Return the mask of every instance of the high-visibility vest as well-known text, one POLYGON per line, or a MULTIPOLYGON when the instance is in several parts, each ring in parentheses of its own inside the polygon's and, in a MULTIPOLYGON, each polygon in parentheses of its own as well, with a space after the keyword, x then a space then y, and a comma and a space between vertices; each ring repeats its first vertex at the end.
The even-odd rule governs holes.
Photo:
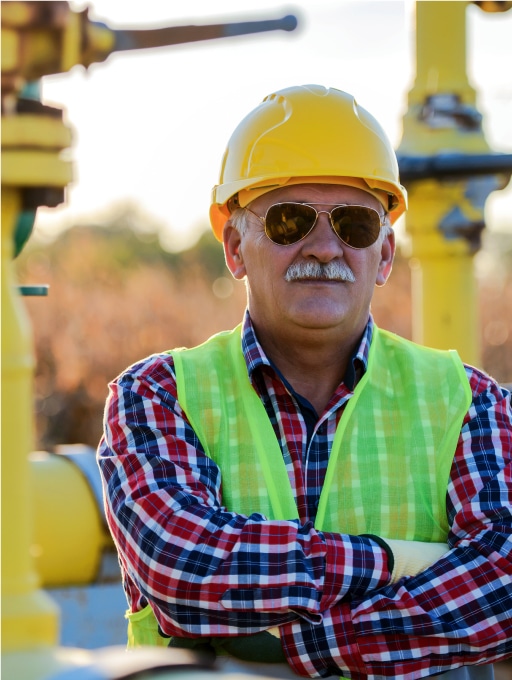
MULTIPOLYGON (((426 348, 375 327, 366 370, 346 406, 335 433, 315 523, 317 530, 357 535, 374 534, 384 538, 433 542, 447 541, 446 494, 450 471, 462 423, 472 399, 471 390, 462 362, 455 351, 443 351, 426 348)), ((242 351, 240 326, 232 331, 217 334, 198 347, 173 351, 179 402, 207 454, 219 466, 222 476, 222 501, 227 510, 246 515, 259 512, 270 519, 289 520, 298 518, 297 508, 279 444, 263 404, 251 385, 242 351)), ((136 631, 137 617, 147 623, 155 617, 149 606, 144 611, 129 616, 132 645, 143 641, 136 631)), ((155 620, 154 629, 161 645, 155 620)))

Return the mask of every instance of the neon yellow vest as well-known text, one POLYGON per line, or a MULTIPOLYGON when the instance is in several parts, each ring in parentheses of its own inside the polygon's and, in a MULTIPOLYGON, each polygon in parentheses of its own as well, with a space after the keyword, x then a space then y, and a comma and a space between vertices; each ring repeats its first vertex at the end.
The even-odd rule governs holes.
MULTIPOLYGON (((446 495, 449 474, 463 419, 471 402, 471 391, 464 368, 456 352, 446 352, 422 347, 375 327, 368 359, 368 369, 357 385, 346 407, 335 434, 315 524, 316 529, 357 535, 367 533, 395 539, 440 542, 447 538, 446 495)), ((263 405, 250 383, 241 347, 240 326, 232 331, 218 334, 196 348, 173 351, 179 402, 205 450, 221 469, 223 503, 228 510, 247 515, 256 512, 273 519, 297 519, 298 513, 280 447, 263 405)), ((143 643, 136 629, 140 624, 149 625, 152 618, 156 644, 167 644, 158 634, 153 613, 149 606, 142 612, 130 616, 132 644, 143 643)), ((140 630, 146 645, 148 637, 140 630)))

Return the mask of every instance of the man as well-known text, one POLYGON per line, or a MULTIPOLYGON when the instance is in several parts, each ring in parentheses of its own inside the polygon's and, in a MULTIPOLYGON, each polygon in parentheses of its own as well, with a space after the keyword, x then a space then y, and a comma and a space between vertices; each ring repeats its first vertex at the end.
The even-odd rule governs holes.
POLYGON ((240 328, 218 335, 199 347, 153 355, 131 367, 111 384, 98 460, 104 481, 107 517, 118 550, 129 606, 131 644, 171 644, 216 653, 224 666, 231 657, 260 663, 260 672, 279 675, 416 678, 442 674, 447 678, 491 678, 493 661, 512 655, 512 422, 509 393, 482 372, 462 364, 456 353, 422 348, 375 327, 369 310, 374 287, 384 285, 391 271, 395 247, 392 224, 406 209, 406 194, 399 182, 395 153, 378 123, 345 92, 314 86, 288 88, 270 95, 239 124, 228 145, 210 213, 215 236, 223 241, 227 266, 247 287, 247 312, 240 328))

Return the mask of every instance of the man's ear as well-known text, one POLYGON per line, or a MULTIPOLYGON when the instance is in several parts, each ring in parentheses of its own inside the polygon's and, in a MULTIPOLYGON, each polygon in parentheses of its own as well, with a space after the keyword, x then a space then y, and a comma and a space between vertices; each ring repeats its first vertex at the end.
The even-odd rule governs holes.
POLYGON ((376 285, 380 287, 385 285, 391 272, 396 248, 394 231, 391 230, 389 234, 386 236, 381 245, 381 253, 380 251, 381 258, 377 274, 376 285))
POLYGON ((228 222, 224 228, 223 235, 223 242, 226 265, 235 279, 240 280, 244 278, 246 274, 246 272, 241 249, 242 242, 242 238, 238 230, 228 222))

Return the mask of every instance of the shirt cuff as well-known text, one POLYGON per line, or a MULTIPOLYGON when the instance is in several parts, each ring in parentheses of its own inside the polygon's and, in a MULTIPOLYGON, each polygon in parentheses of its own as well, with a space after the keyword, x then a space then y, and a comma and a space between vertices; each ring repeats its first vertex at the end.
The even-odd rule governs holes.
POLYGON ((315 625, 303 619, 296 622, 286 624, 280 627, 281 641, 288 663, 297 674, 301 676, 318 677, 339 676, 350 668, 350 676, 352 680, 362 680, 367 678, 364 662, 360 653, 351 619, 351 612, 349 604, 342 604, 325 613, 321 624, 315 625))
POLYGON ((318 594, 313 588, 296 585, 291 586, 256 588, 233 588, 226 591, 219 600, 224 610, 240 612, 246 611, 251 612, 264 612, 282 615, 289 620, 290 616, 295 616, 309 613, 313 615, 313 620, 320 621, 318 598, 318 594))
POLYGON ((364 596, 367 592, 389 584, 391 576, 388 553, 382 546, 370 537, 331 533, 325 532, 324 537, 327 546, 326 557, 326 564, 323 593, 320 604, 320 611, 324 612, 348 594, 354 597, 364 596))

